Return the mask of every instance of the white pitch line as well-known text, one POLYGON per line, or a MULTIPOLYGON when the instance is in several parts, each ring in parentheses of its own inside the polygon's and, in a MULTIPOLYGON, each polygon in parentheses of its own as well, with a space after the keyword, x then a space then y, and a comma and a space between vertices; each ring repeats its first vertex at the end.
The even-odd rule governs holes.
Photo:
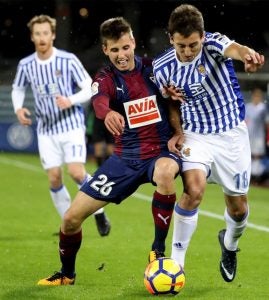
POLYGON ((0 157, 0 163, 8 165, 12 165, 19 168, 28 170, 36 172, 40 172, 44 173, 43 169, 34 165, 20 161, 12 159, 0 157))
MULTIPOLYGON (((25 169, 36 172, 44 172, 42 168, 31 164, 16 160, 7 158, 0 157, 0 163, 6 164, 8 165, 12 165, 19 168, 25 169)), ((223 216, 207 211, 199 209, 199 214, 205 216, 224 221, 223 220, 223 216)), ((131 197, 150 202, 152 201, 152 198, 146 195, 141 193, 135 192, 131 197)), ((269 232, 269 228, 265 226, 257 225, 252 223, 248 223, 247 227, 255 229, 259 231, 269 232)))
MULTIPOLYGON (((205 216, 223 221, 224 219, 225 218, 221 215, 218 215, 218 214, 203 210, 199 209, 199 214, 205 216)), ((269 232, 269 228, 265 226, 262 226, 251 223, 248 222, 248 223, 247 227, 255 229, 259 231, 269 232)), ((152 198, 144 194, 139 193, 135 192, 131 197, 132 197, 150 202, 152 201, 152 198)))

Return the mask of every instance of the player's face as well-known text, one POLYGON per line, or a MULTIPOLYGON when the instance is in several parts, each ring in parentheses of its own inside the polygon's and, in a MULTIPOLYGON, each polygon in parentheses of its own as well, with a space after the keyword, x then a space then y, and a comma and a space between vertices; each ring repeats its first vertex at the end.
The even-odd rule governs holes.
POLYGON ((121 36, 120 39, 116 40, 107 40, 106 45, 103 45, 103 49, 104 53, 108 56, 111 62, 118 70, 123 71, 128 71, 133 70, 135 66, 134 55, 135 46, 135 42, 134 38, 127 33, 121 36))
POLYGON ((187 38, 180 34, 180 33, 177 32, 170 36, 170 42, 174 47, 176 51, 178 57, 181 62, 190 62, 199 54, 202 47, 202 45, 204 41, 204 34, 201 38, 200 33, 196 32, 193 33, 188 37, 187 38))
POLYGON ((39 24, 37 23, 33 25, 33 31, 32 29, 31 39, 35 46, 36 51, 41 54, 43 54, 47 53, 51 51, 53 46, 53 42, 55 38, 55 34, 53 33, 52 33, 50 24, 46 22, 47 23, 43 23, 39 24))

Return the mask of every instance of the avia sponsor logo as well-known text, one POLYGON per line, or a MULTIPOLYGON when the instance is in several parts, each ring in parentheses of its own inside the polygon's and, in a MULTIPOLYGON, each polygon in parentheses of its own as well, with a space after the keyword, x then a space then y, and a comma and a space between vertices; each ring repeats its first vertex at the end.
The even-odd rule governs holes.
POLYGON ((159 109, 157 104, 156 95, 155 95, 147 97, 127 102, 124 103, 124 107, 128 122, 130 128, 135 128, 151 124, 156 123, 162 120, 160 114, 159 109))

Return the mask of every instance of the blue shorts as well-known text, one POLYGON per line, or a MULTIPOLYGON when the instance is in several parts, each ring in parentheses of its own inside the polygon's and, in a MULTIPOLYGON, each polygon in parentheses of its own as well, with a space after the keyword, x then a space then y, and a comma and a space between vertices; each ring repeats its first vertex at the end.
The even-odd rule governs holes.
POLYGON ((159 156, 142 160, 129 160, 123 159, 114 154, 109 157, 93 175, 91 179, 82 186, 80 190, 95 199, 118 204, 135 192, 140 185, 151 182, 154 186, 155 184, 152 179, 156 160, 162 157, 168 157, 174 160, 178 163, 181 171, 181 158, 174 154, 164 150, 159 156))

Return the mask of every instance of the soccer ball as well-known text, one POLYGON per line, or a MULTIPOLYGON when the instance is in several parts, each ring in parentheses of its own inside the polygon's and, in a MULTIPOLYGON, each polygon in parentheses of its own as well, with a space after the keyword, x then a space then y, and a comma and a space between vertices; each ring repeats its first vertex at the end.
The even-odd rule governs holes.
POLYGON ((167 294, 172 294, 174 295, 179 293, 183 288, 185 284, 185 276, 183 268, 174 260, 168 257, 161 257, 151 262, 146 268, 144 275, 144 284, 149 293, 154 295, 167 294))

